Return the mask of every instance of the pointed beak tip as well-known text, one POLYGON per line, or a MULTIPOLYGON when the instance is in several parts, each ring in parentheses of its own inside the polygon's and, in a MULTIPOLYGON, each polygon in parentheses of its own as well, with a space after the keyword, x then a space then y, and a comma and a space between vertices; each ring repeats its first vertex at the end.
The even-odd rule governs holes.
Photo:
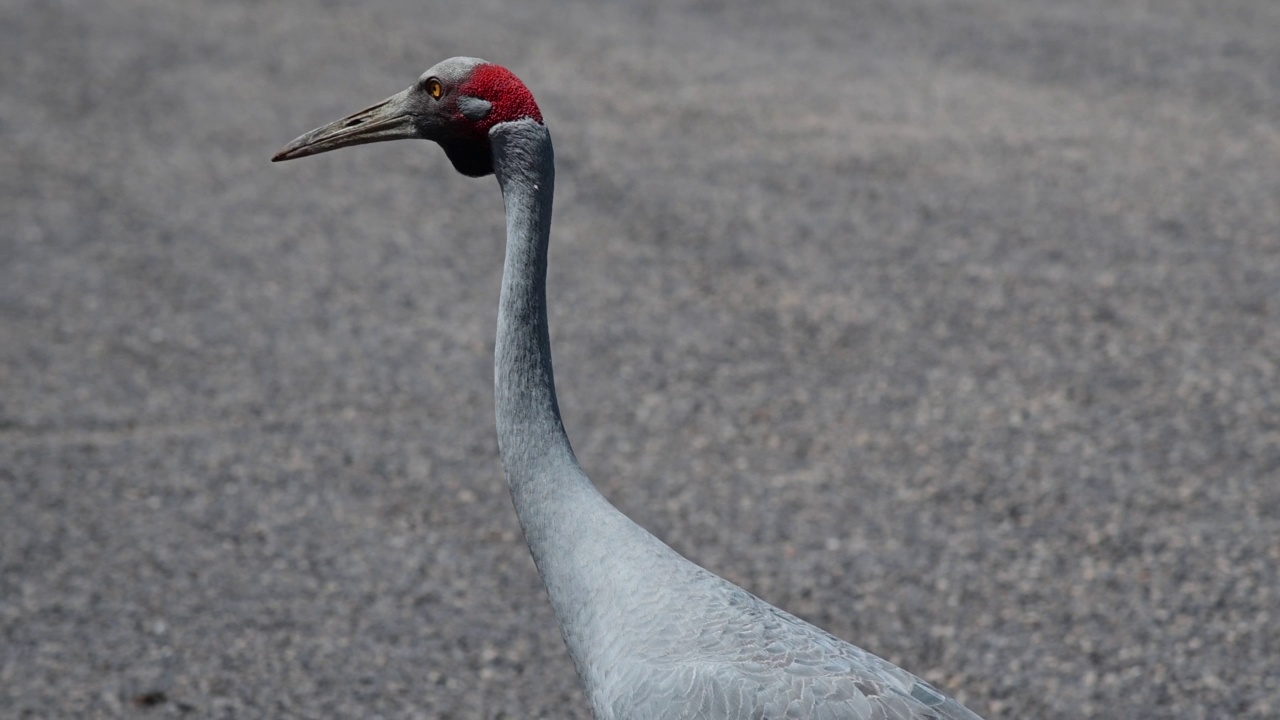
POLYGON ((287 144, 275 153, 271 158, 271 162, 278 162, 295 159, 309 153, 300 153, 299 141, 303 138, 299 138, 287 144))
POLYGON ((297 141, 287 145, 283 148, 275 153, 271 158, 271 162, 279 162, 297 159, 303 157, 315 154, 314 148, 309 145, 299 145, 297 141))

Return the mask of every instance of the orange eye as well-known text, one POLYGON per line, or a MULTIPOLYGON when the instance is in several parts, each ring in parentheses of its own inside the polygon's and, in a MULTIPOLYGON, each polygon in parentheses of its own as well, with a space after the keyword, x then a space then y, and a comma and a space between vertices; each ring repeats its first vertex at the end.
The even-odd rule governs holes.
POLYGON ((443 87, 440 81, 435 78, 431 78, 426 81, 426 87, 427 91, 433 98, 438 99, 443 95, 443 87))

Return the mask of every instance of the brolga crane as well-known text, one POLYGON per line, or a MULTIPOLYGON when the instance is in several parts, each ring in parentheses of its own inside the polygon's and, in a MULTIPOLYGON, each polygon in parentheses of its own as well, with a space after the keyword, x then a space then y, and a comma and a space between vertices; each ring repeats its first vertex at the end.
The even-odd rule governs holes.
POLYGON ((917 677, 771 605, 683 557, 608 503, 580 468, 563 427, 554 386, 545 289, 554 179, 552 142, 538 105, 524 84, 511 71, 475 58, 452 58, 426 71, 412 86, 382 102, 297 138, 273 157, 273 161, 291 160, 357 144, 415 138, 437 142, 460 173, 474 177, 496 174, 507 214, 507 245, 501 289, 495 356, 496 419, 499 447, 516 513, 595 717, 599 720, 796 718, 980 720, 978 716, 917 677))

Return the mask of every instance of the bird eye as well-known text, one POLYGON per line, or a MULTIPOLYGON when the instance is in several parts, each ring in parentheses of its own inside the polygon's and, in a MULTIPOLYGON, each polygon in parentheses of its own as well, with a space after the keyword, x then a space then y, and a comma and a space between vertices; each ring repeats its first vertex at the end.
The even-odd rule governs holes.
POLYGON ((438 99, 442 97, 443 93, 443 87, 440 81, 436 78, 432 77, 425 81, 424 86, 426 90, 433 98, 438 99))

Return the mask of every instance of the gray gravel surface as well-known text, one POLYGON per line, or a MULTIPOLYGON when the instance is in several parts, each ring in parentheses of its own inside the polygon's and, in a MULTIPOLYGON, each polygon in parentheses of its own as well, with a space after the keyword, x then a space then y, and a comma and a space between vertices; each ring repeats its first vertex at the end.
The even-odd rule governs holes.
POLYGON ((565 420, 582 463, 614 503, 686 555, 780 605, 943 686, 988 718, 1272 718, 1280 710, 1280 4, 1270 0, 794 0, 770 2, 384 1, 357 3, 125 0, 0 0, 0 718, 585 718, 589 715, 507 498, 494 440, 491 365, 504 217, 495 182, 457 177, 438 148, 424 143, 371 146, 275 166, 267 158, 293 136, 392 94, 443 57, 474 54, 512 67, 535 91, 557 142, 559 190, 550 282, 553 334, 565 420))

